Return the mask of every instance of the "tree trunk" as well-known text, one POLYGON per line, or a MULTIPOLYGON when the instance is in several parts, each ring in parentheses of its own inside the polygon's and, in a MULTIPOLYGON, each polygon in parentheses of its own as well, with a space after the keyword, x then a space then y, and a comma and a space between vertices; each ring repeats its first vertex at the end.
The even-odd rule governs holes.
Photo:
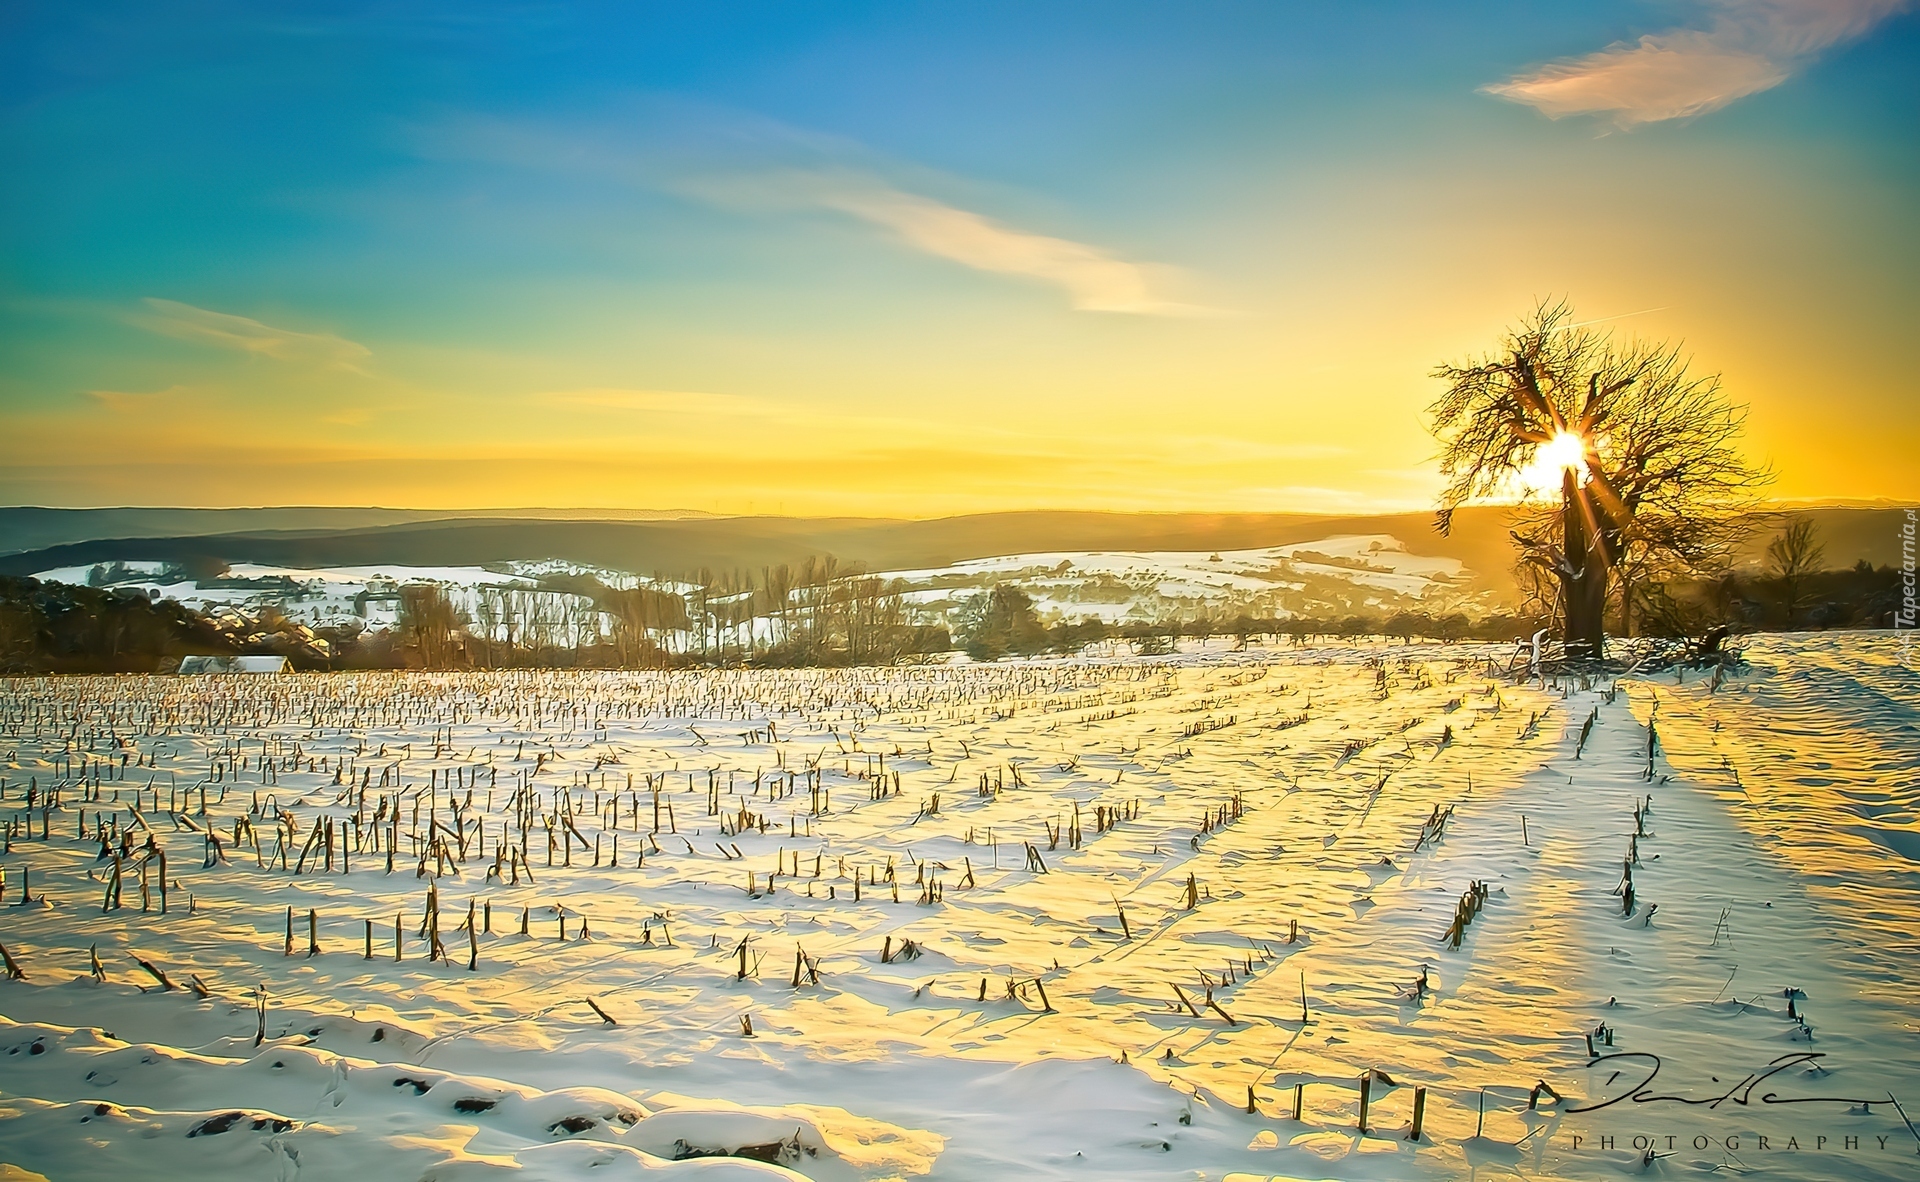
POLYGON ((1564 645, 1569 659, 1598 659, 1604 655, 1604 623, 1609 577, 1604 544, 1587 520, 1575 474, 1569 469, 1563 476, 1563 557, 1573 569, 1562 572, 1565 618, 1564 645))

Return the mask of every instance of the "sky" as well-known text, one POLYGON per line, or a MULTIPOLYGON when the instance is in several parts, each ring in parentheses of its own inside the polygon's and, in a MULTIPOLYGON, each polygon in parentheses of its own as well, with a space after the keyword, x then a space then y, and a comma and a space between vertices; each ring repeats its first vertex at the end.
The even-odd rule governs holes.
POLYGON ((1426 419, 1436 365, 1480 355, 1541 298, 1561 298, 1620 335, 1677 341, 1749 411, 1745 444, 1782 498, 1920 498, 1920 16, 1903 0, 1650 0, 1634 3, 908 3, 43 3, 0 6, 0 502, 16 504, 566 506, 909 517, 1040 508, 1354 512, 1430 506, 1440 483, 1426 419))

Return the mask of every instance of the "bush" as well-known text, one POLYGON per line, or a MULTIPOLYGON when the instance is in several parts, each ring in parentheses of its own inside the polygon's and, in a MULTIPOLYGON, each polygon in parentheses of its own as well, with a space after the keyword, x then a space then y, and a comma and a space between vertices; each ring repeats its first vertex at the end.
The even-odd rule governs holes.
POLYGON ((961 644, 968 654, 978 660, 994 660, 1011 655, 1029 655, 1045 651, 1050 647, 1050 636, 1040 621, 1031 598, 1017 586, 1003 584, 994 587, 985 597, 978 597, 959 614, 962 620, 961 644))

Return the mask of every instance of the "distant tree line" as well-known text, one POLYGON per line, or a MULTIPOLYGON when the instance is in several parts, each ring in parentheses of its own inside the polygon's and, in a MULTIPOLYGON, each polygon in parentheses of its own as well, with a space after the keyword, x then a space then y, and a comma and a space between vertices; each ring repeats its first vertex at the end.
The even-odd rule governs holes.
POLYGON ((1721 623, 1737 632, 1892 627, 1902 594, 1899 571, 1889 566, 1874 567, 1863 559, 1851 568, 1810 570, 1786 578, 1770 570, 1739 569, 1716 576, 1675 580, 1651 589, 1645 600, 1646 612, 1637 621, 1648 635, 1696 636, 1721 623))
POLYGON ((1474 619, 1461 612, 1441 615, 1405 611, 1374 615, 1261 617, 1209 612, 1151 622, 1134 621, 1106 622, 1095 619, 1044 624, 1032 599, 1019 587, 1004 583, 961 605, 955 612, 958 646, 978 661, 1014 656, 1077 653, 1098 642, 1125 641, 1136 651, 1147 655, 1171 653, 1182 639, 1208 640, 1228 636, 1241 646, 1285 640, 1300 643, 1324 639, 1384 638, 1402 640, 1509 640, 1546 626, 1543 616, 1499 613, 1474 619))
POLYGON ((13 675, 58 672, 150 672, 190 654, 232 655, 242 648, 205 618, 172 601, 154 602, 143 591, 66 585, 19 577, 0 577, 0 673, 13 675))
POLYGON ((570 574, 542 578, 537 596, 512 588, 482 588, 476 615, 457 610, 443 588, 424 584, 403 588, 397 633, 366 637, 342 650, 342 667, 511 668, 515 667, 656 668, 699 666, 834 666, 900 663, 951 650, 948 629, 910 621, 903 586, 826 558, 764 568, 757 580, 750 572, 702 569, 673 580, 657 574, 649 585, 615 589, 592 575, 570 574))
MULTIPOLYGON (((1692 569, 1676 569, 1623 585, 1604 616, 1607 634, 1624 637, 1698 637, 1719 626, 1734 632, 1892 627, 1901 594, 1899 574, 1892 566, 1875 566, 1863 559, 1848 568, 1828 568, 1824 546, 1811 519, 1789 517, 1764 549, 1764 560, 1756 565, 1711 564, 1692 569)), ((1558 630, 1560 600, 1536 587, 1526 600, 1529 608, 1558 630)))

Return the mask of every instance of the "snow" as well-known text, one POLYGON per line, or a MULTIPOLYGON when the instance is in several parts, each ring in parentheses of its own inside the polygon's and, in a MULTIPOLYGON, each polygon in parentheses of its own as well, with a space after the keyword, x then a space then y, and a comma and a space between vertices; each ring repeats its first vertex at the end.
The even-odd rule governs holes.
POLYGON ((536 579, 469 566, 429 566, 395 565, 334 567, 315 569, 242 563, 230 567, 229 577, 249 579, 284 577, 301 583, 319 578, 327 583, 357 587, 383 581, 396 584, 427 583, 465 587, 489 585, 535 586, 536 579))
POLYGON ((1920 1099, 1914 723, 1920 688, 1886 633, 1764 638, 1742 675, 1520 685, 1490 675, 1505 647, 1191 648, 1176 657, 828 671, 301 675, 284 678, 76 678, 0 681, 1 818, 12 818, 0 938, 27 976, 0 986, 0 1160, 49 1177, 360 1178, 769 1178, 1432 1179, 1730 1172, 1791 1179, 1912 1178, 1920 1158, 1889 1097, 1920 1099), (129 873, 120 910, 101 911, 110 864, 75 834, 105 818, 144 841, 135 796, 175 881, 163 916, 129 873), (548 867, 544 825, 531 823, 526 872, 488 874, 518 786, 571 797, 583 836, 548 867), (367 819, 346 866, 273 867, 275 808, 292 810, 301 844, 318 816, 367 819), (484 818, 487 847, 427 878, 407 841, 418 799, 420 834, 484 818), (1711 1098, 1789 1056, 1762 1085, 1716 1106, 1622 1099, 1649 1061, 1660 1057, 1657 1093, 1711 1098), (370 844, 380 797, 405 793, 395 871, 370 844), (22 794, 66 783, 44 840, 22 794), (432 885, 449 961, 429 961, 421 928, 432 885), (1442 936, 1474 882, 1485 897, 1456 950, 1442 936), (228 860, 206 868, 195 825, 221 833, 228 860), (230 838, 257 801, 261 853, 230 838), (673 1157, 753 1146, 776 1161, 673 1157), (1426 1088, 1423 1139, 1407 1140, 1415 1087, 1426 1088), (1369 1133, 1356 1129, 1361 1076, 1369 1076, 1369 1133), (266 990, 266 1038, 256 1047, 256 986, 266 990), (1632 846, 1632 913, 1616 893, 1632 846), (467 903, 483 908, 468 970, 467 903), (1646 779, 1649 718, 1660 743, 1646 779), (306 955, 310 907, 321 951, 306 955))
MULTIPOLYGON (((96 568, 93 564, 50 569, 33 576, 43 581, 61 582, 70 585, 87 585, 92 573, 96 568)), ((163 562, 143 560, 132 560, 118 564, 127 572, 155 576, 163 574, 169 565, 163 562)))
POLYGON ((1042 612, 1070 620, 1097 619, 1110 623, 1178 616, 1200 606, 1220 612, 1287 615, 1343 612, 1346 600, 1368 607, 1413 607, 1454 609, 1467 605, 1456 589, 1466 570, 1456 559, 1412 555, 1391 535, 1342 535, 1305 543, 1232 551, 1103 552, 1069 551, 1023 554, 958 562, 946 567, 884 572, 880 578, 905 582, 910 602, 943 610, 952 602, 1005 580, 1026 589, 1042 612))

